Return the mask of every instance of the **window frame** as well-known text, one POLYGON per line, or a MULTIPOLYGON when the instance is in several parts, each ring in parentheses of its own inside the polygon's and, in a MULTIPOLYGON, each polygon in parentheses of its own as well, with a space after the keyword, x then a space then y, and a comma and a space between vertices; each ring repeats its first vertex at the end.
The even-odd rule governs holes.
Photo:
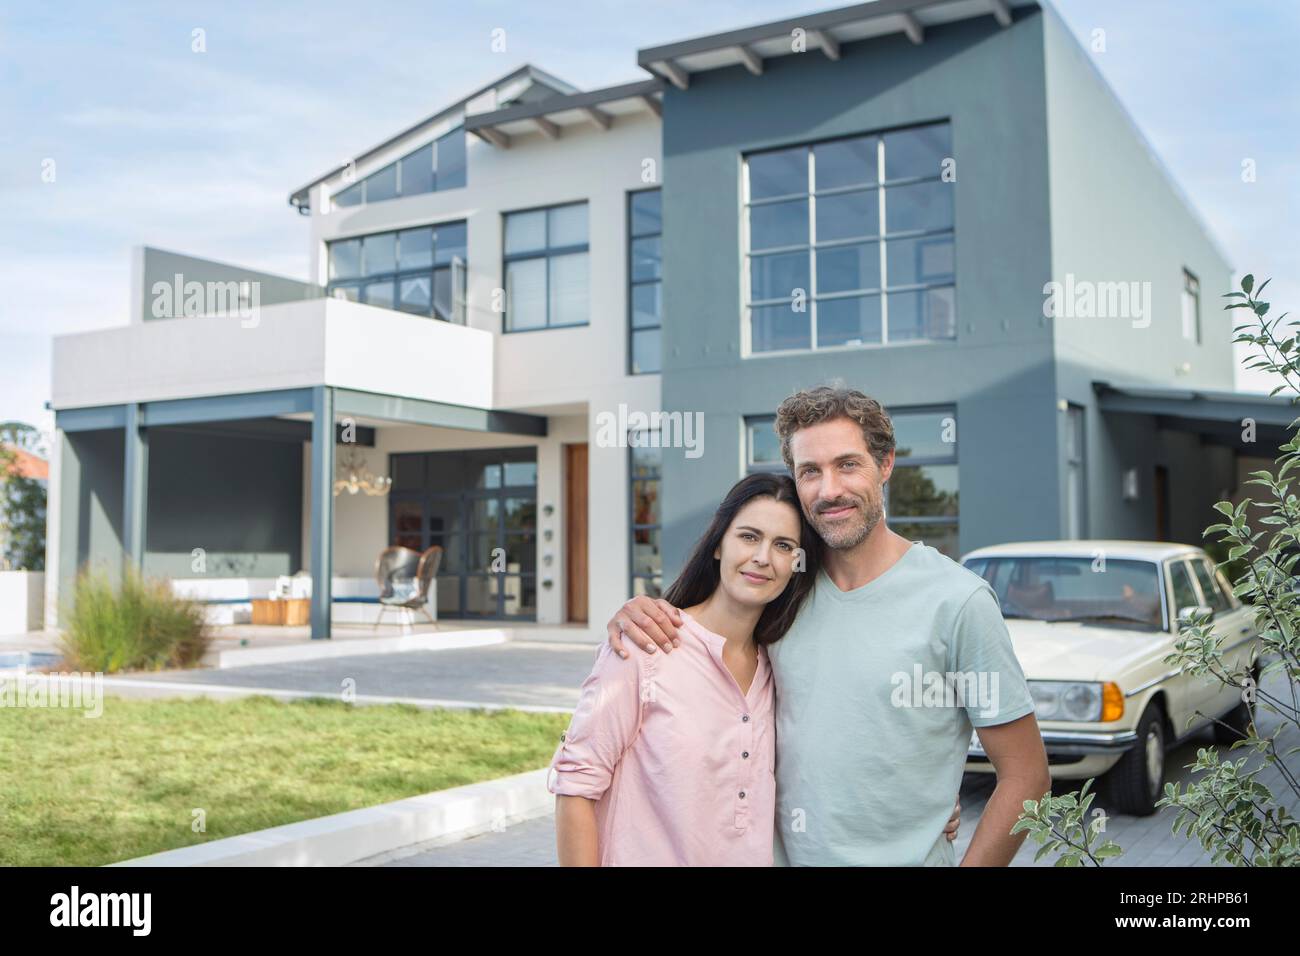
POLYGON ((662 541, 663 527, 662 493, 663 489, 663 444, 632 444, 631 435, 636 434, 659 434, 659 430, 654 428, 629 430, 626 436, 628 457, 627 508, 628 529, 629 587, 628 592, 629 598, 636 593, 636 583, 638 579, 650 580, 659 579, 661 595, 663 591, 662 541), (636 532, 641 530, 660 533, 660 562, 657 573, 638 573, 635 568, 636 532), (635 508, 636 503, 635 484, 639 481, 655 481, 659 493, 656 499, 658 511, 657 522, 649 524, 637 524, 635 508), (635 468, 636 452, 646 448, 654 448, 658 453, 657 472, 651 477, 638 477, 635 468))
POLYGON ((392 304, 375 306, 417 318, 446 322, 453 325, 467 325, 467 259, 457 255, 444 264, 437 261, 437 234, 439 229, 457 226, 464 226, 466 238, 466 254, 468 250, 468 219, 457 219, 442 222, 418 224, 400 228, 335 238, 326 242, 326 296, 334 298, 336 289, 344 288, 357 290, 359 304, 374 304, 361 301, 359 294, 364 287, 388 279, 392 285, 392 304), (415 269, 401 269, 401 234, 424 229, 432 230, 431 249, 433 260, 428 266, 415 269), (394 238, 394 270, 371 275, 367 274, 364 253, 366 238, 392 234, 394 238), (334 245, 354 241, 360 242, 359 275, 342 279, 330 278, 334 245), (430 313, 415 312, 400 307, 400 293, 402 280, 427 277, 430 283, 430 313), (451 316, 443 319, 436 310, 437 273, 447 270, 452 285, 451 316), (456 278, 459 271, 462 288, 456 289, 456 278))
POLYGON ((626 228, 626 244, 625 257, 627 308, 627 375, 661 374, 663 365, 662 341, 663 317, 662 301, 663 287, 662 264, 663 235, 662 212, 662 186, 653 186, 627 192, 625 206, 626 228), (636 239, 660 238, 660 275, 653 279, 636 280, 633 275, 633 245, 636 239), (657 191, 660 197, 660 226, 658 232, 637 234, 633 232, 633 208, 634 196, 657 191), (634 292, 637 287, 657 285, 660 290, 658 325, 637 328, 634 323, 635 308, 634 303, 634 292), (634 341, 636 334, 658 330, 660 339, 660 360, 658 369, 636 372, 635 365, 634 341))
POLYGON ((509 289, 508 268, 510 263, 540 259, 546 264, 545 278, 546 284, 544 295, 546 320, 544 325, 528 328, 513 329, 509 327, 511 310, 508 293, 501 317, 501 334, 510 334, 561 330, 589 327, 591 322, 590 203, 587 198, 501 212, 501 279, 503 291, 509 289), (587 303, 586 316, 583 322, 551 325, 550 259, 581 253, 587 255, 587 303), (546 215, 546 245, 539 250, 531 250, 527 252, 507 253, 506 248, 508 224, 510 216, 521 215, 543 211, 546 215), (587 242, 554 247, 549 246, 550 215, 553 210, 567 208, 573 206, 582 206, 586 209, 587 242))
POLYGON ((1182 335, 1183 340, 1198 345, 1202 344, 1201 304, 1200 285, 1198 277, 1184 266, 1183 271, 1182 288, 1180 296, 1180 316, 1183 320, 1184 324, 1182 335), (1193 310, 1192 321, 1192 329, 1193 335, 1189 336, 1186 326, 1186 316, 1181 315, 1183 305, 1189 297, 1191 301, 1193 310))
MULTIPOLYGON (((899 458, 896 449, 894 467, 890 482, 885 482, 883 504, 889 527, 904 524, 945 527, 950 526, 960 542, 961 518, 960 501, 959 496, 955 515, 929 515, 911 516, 895 513, 891 506, 892 490, 890 486, 893 474, 900 467, 950 466, 957 468, 957 485, 958 497, 960 492, 960 438, 952 443, 951 453, 944 455, 918 455, 899 458)), ((935 415, 951 417, 960 435, 960 421, 956 404, 936 404, 888 408, 891 423, 909 415, 935 415)))
POLYGON ((955 190, 956 181, 945 183, 941 171, 931 175, 888 178, 885 136, 937 126, 947 127, 951 148, 952 120, 947 117, 809 141, 790 143, 749 151, 740 155, 740 279, 741 359, 747 359, 918 345, 955 344, 959 338, 959 325, 956 313, 958 283, 956 253, 957 203, 952 196, 952 224, 941 229, 887 230, 887 189, 936 181, 955 190), (751 208, 789 202, 803 198, 808 204, 808 243, 760 250, 758 258, 807 251, 809 261, 807 298, 809 346, 759 351, 753 349, 753 309, 790 303, 788 298, 752 300, 751 208), (940 338, 889 340, 888 297, 913 292, 923 293, 931 289, 952 289, 953 335, 940 338), (889 286, 887 243, 949 236, 953 249, 953 266, 950 280, 889 286), (822 346, 817 345, 817 302, 864 299, 878 296, 881 313, 881 342, 840 343, 822 346), (817 290, 817 256, 820 251, 864 245, 876 243, 880 258, 880 286, 873 288, 819 294, 817 290), (817 198, 875 191, 878 222, 876 235, 817 242, 817 198), (872 182, 817 190, 815 152, 817 147, 860 139, 876 139, 876 179, 872 182), (750 199, 750 157, 793 150, 804 149, 808 161, 807 188, 804 192, 750 199))
POLYGON ((340 190, 331 190, 329 212, 367 205, 373 202, 385 202, 417 195, 423 195, 458 188, 463 188, 468 185, 468 141, 463 122, 421 144, 349 183, 340 190), (459 131, 465 145, 464 182, 440 187, 438 173, 438 143, 459 131), (431 189, 408 193, 403 190, 402 164, 426 148, 431 148, 432 156, 431 168, 433 185, 431 189), (386 170, 391 166, 395 167, 395 194, 382 200, 370 200, 366 183, 374 176, 386 170), (342 204, 337 203, 338 196, 354 188, 359 188, 360 198, 356 203, 342 204))

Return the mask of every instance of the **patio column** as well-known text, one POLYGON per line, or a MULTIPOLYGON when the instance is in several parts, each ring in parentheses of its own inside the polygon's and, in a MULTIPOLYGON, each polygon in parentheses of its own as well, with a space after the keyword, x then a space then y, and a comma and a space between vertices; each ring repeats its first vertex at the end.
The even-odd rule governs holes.
POLYGON ((311 478, 311 528, 310 557, 312 592, 310 621, 312 639, 330 639, 332 595, 333 491, 335 461, 334 388, 319 385, 313 391, 311 478))
POLYGON ((146 512, 148 493, 148 432, 142 425, 141 404, 130 403, 125 406, 125 432, 123 495, 123 529, 122 540, 125 565, 140 571, 143 567, 145 550, 146 512))

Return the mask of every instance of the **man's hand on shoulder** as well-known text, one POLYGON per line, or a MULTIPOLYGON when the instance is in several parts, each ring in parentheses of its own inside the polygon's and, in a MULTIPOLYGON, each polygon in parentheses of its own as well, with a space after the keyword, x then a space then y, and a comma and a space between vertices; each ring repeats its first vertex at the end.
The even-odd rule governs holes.
POLYGON ((666 653, 681 644, 676 629, 682 625, 681 612, 666 601, 639 595, 628 600, 607 624, 608 640, 614 651, 624 658, 629 655, 623 644, 623 638, 627 637, 649 653, 653 653, 661 646, 666 653))

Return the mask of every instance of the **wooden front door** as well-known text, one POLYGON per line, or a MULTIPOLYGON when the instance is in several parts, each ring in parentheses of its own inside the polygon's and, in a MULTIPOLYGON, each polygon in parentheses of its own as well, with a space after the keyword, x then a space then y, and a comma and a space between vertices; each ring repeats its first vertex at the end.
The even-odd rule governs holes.
POLYGON ((588 444, 565 444, 565 551, 567 620, 571 622, 586 623, 588 618, 588 444))

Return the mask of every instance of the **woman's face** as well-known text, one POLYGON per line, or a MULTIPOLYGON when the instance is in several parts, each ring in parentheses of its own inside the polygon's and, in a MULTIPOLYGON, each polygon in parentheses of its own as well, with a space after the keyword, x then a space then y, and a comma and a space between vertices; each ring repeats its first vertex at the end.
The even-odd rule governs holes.
POLYGON ((759 497, 750 500, 739 510, 713 554, 720 561, 720 583, 732 599, 740 603, 765 605, 780 596, 789 582, 799 553, 801 524, 796 506, 790 502, 779 502, 770 497, 759 497))

